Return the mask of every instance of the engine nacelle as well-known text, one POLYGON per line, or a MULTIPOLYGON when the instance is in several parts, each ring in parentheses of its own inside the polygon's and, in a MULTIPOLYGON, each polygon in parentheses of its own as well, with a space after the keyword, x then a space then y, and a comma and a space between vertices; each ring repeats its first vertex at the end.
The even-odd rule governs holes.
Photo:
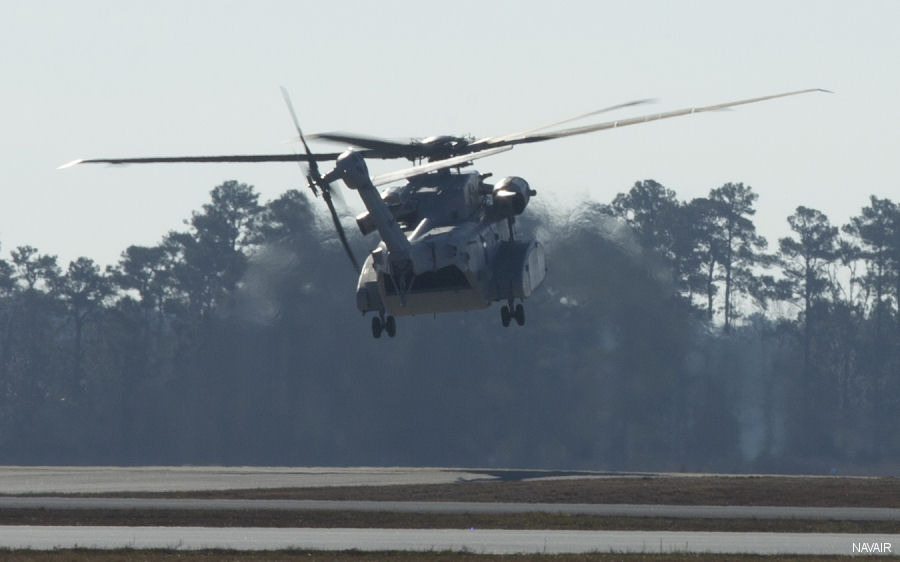
POLYGON ((492 194, 492 199, 493 213, 500 217, 509 217, 521 214, 525 209, 531 196, 536 195, 535 191, 530 189, 529 184, 523 179, 519 177, 506 177, 498 182, 493 189, 492 194))
POLYGON ((498 245, 492 278, 491 293, 492 300, 500 300, 523 299, 529 297, 543 281, 547 272, 547 268, 543 246, 535 240, 511 240, 502 242, 498 245))

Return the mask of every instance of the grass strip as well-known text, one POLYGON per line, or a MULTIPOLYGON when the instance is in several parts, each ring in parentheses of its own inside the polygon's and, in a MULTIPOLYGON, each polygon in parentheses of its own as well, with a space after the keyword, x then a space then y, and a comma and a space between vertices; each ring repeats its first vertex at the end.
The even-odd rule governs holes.
POLYGON ((844 521, 780 519, 725 519, 633 517, 611 517, 542 513, 494 514, 431 514, 345 511, 215 510, 89 510, 5 509, 0 512, 0 525, 138 526, 163 526, 327 528, 500 529, 545 530, 629 530, 762 532, 850 533, 868 534, 873 533, 900 534, 900 521, 844 521))

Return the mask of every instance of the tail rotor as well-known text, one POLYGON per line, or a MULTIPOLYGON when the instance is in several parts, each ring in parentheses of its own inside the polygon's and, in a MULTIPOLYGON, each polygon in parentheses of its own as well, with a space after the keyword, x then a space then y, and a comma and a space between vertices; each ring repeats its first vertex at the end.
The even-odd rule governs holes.
POLYGON ((313 156, 301 128, 288 92, 285 88, 281 87, 282 94, 308 159, 308 168, 306 172, 307 182, 314 195, 318 196, 320 192, 329 210, 336 232, 353 267, 355 272, 359 273, 361 269, 358 262, 353 253, 333 202, 330 183, 324 179, 319 170, 317 161, 313 156))

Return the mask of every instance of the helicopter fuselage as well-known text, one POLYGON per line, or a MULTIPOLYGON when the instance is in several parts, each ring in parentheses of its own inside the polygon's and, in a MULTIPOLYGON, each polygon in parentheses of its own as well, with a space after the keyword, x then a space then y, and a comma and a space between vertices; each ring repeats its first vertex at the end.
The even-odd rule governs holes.
POLYGON ((547 271, 542 245, 535 240, 515 239, 513 224, 515 214, 521 213, 527 201, 529 188, 522 178, 507 178, 495 186, 485 183, 485 177, 476 172, 440 171, 413 177, 404 185, 373 197, 374 185, 355 184, 368 210, 356 220, 364 235, 377 230, 383 239, 366 259, 361 271, 357 288, 357 307, 363 314, 374 312, 380 315, 405 316, 482 309, 497 301, 513 302, 527 298, 542 282, 547 271), (526 193, 520 205, 507 204, 514 193, 502 187, 513 182, 526 193))

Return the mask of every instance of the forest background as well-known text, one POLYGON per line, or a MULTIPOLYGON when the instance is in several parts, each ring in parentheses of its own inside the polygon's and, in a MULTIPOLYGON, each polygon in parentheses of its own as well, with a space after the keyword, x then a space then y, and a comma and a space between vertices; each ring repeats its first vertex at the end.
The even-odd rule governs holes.
MULTIPOLYGON (((523 233, 536 235, 548 248, 550 272, 544 286, 527 302, 528 324, 503 329, 495 310, 401 319, 398 338, 374 340, 353 306, 355 279, 328 225, 305 194, 292 190, 264 204, 251 185, 229 180, 211 190, 210 201, 155 246, 128 246, 117 265, 104 269, 86 256, 66 264, 32 246, 17 246, 0 259, 0 464, 406 465, 810 473, 895 474, 900 466, 900 207, 889 199, 870 196, 847 224, 834 226, 822 212, 801 205, 788 219, 792 235, 770 244, 753 225, 757 195, 750 186, 730 182, 687 202, 654 180, 645 180, 606 203, 587 201, 562 214, 533 203, 517 225, 523 233)), ((373 244, 357 234, 351 241, 362 252, 373 244)))

